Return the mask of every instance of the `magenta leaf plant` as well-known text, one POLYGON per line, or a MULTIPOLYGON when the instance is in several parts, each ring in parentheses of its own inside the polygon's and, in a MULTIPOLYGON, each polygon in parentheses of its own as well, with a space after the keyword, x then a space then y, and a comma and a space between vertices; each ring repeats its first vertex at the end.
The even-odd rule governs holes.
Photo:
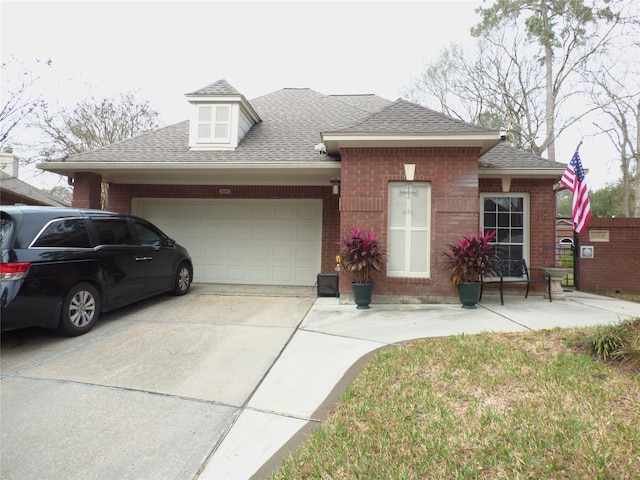
POLYGON ((451 285, 456 286, 462 282, 476 282, 480 280, 481 275, 489 276, 495 274, 494 266, 495 248, 490 242, 496 235, 495 231, 485 233, 481 232, 477 235, 470 234, 460 240, 456 243, 448 246, 448 249, 445 254, 451 275, 451 285))
POLYGON ((362 283, 372 283, 376 272, 383 271, 386 257, 375 234, 362 228, 352 228, 349 232, 342 240, 342 247, 340 256, 340 260, 342 267, 353 275, 354 281, 362 283))

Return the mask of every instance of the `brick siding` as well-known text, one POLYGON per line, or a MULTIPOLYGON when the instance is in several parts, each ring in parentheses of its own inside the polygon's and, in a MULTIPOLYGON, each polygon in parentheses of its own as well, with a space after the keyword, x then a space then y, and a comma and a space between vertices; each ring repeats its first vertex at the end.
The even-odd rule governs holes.
POLYGON ((76 172, 74 179, 74 189, 72 203, 72 207, 79 208, 101 209, 101 176, 94 173, 86 172, 76 172))
MULTIPOLYGON (((417 147, 375 149, 367 148, 341 148, 341 185, 340 212, 341 216, 340 231, 342 236, 353 227, 363 227, 377 234, 382 245, 387 244, 387 224, 388 182, 405 180, 404 163, 416 164, 415 181, 431 182, 432 219, 431 226, 431 278, 425 279, 387 277, 383 271, 376 276, 374 295, 384 296, 417 296, 426 300, 457 295, 450 285, 448 272, 445 267, 443 254, 447 244, 468 233, 478 229, 478 148, 437 148, 417 147)), ((340 273, 340 292, 349 295, 351 278, 345 271, 340 273)))
POLYGON ((597 293, 609 292, 640 293, 640 244, 640 218, 592 218, 585 233, 578 235, 578 246, 594 246, 594 258, 577 258, 577 289, 588 292, 597 293), (595 230, 608 231, 609 237, 609 242, 598 242, 590 241, 589 232, 595 230))
MULTIPOLYGON (((431 182, 431 237, 430 278, 424 279, 387 277, 383 271, 376 278, 375 294, 380 296, 417 297, 422 301, 439 301, 443 298, 457 298, 457 292, 450 285, 444 255, 447 245, 468 234, 477 232, 479 227, 479 192, 502 192, 502 185, 499 179, 478 179, 478 148, 416 148, 345 148, 341 150, 341 178, 340 195, 332 195, 331 186, 241 186, 215 185, 146 185, 110 184, 108 196, 108 209, 129 214, 133 198, 162 198, 321 199, 323 203, 322 218, 322 248, 321 273, 335 272, 335 257, 340 251, 340 239, 351 227, 364 227, 377 234, 383 246, 387 244, 387 225, 388 183, 392 181, 404 181, 404 163, 416 164, 415 181, 431 182), (219 193, 224 189, 230 190, 230 194, 219 193)), ((547 265, 552 259, 544 245, 555 241, 555 197, 553 191, 554 179, 538 180, 513 179, 510 186, 513 193, 530 193, 531 233, 531 267, 547 265)), ((76 174, 73 205, 86 208, 100 208, 100 177, 92 173, 76 174)), ((340 290, 342 294, 350 294, 350 277, 344 272, 340 272, 340 290)))

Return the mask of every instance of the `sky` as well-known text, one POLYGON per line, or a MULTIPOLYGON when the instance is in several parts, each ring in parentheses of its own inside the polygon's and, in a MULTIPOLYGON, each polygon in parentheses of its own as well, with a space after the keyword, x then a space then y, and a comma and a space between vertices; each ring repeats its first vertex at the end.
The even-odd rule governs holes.
MULTIPOLYGON (((473 45, 469 30, 478 20, 475 10, 483 2, 466 0, 380 1, 166 1, 60 1, 2 0, 0 4, 1 52, 3 62, 13 57, 40 76, 32 91, 52 104, 71 106, 90 95, 100 98, 133 90, 151 102, 165 125, 189 119, 189 106, 184 95, 224 78, 249 100, 287 87, 310 88, 324 94, 372 93, 391 100, 399 98, 420 76, 426 65, 436 60, 438 53, 452 43, 473 45), (53 62, 46 69, 35 60, 53 62)), ((567 164, 581 138, 586 134, 580 154, 585 167, 591 171, 586 180, 592 188, 598 188, 618 177, 613 161, 616 152, 596 152, 604 139, 589 136, 589 126, 578 125, 564 143, 557 144, 557 160, 567 164)), ((10 82, 15 86, 19 73, 3 71, 2 92, 5 96, 10 82)), ((28 168, 19 178, 33 184, 45 181, 28 168)))

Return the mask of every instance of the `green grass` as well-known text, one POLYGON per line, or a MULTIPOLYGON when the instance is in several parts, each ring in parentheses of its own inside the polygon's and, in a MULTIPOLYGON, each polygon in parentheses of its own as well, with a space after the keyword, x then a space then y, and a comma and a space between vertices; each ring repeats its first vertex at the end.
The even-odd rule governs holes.
POLYGON ((592 329, 556 329, 518 334, 485 334, 423 340, 380 353, 368 364, 347 391, 333 413, 273 475, 272 479, 511 479, 528 478, 563 479, 638 479, 640 461, 640 375, 599 361, 589 353, 592 329))

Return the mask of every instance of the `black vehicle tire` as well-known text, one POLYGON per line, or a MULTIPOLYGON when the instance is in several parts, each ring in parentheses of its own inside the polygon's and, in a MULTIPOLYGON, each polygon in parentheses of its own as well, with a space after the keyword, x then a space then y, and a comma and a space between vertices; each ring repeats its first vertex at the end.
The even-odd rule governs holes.
POLYGON ((90 283, 79 283, 72 288, 65 298, 59 325, 57 331, 59 334, 67 336, 78 336, 86 333, 91 330, 97 321, 100 314, 100 298, 97 290, 90 283))
POLYGON ((179 266, 175 276, 174 295, 181 296, 187 294, 189 291, 192 280, 192 273, 191 268, 187 262, 182 262, 179 266))

